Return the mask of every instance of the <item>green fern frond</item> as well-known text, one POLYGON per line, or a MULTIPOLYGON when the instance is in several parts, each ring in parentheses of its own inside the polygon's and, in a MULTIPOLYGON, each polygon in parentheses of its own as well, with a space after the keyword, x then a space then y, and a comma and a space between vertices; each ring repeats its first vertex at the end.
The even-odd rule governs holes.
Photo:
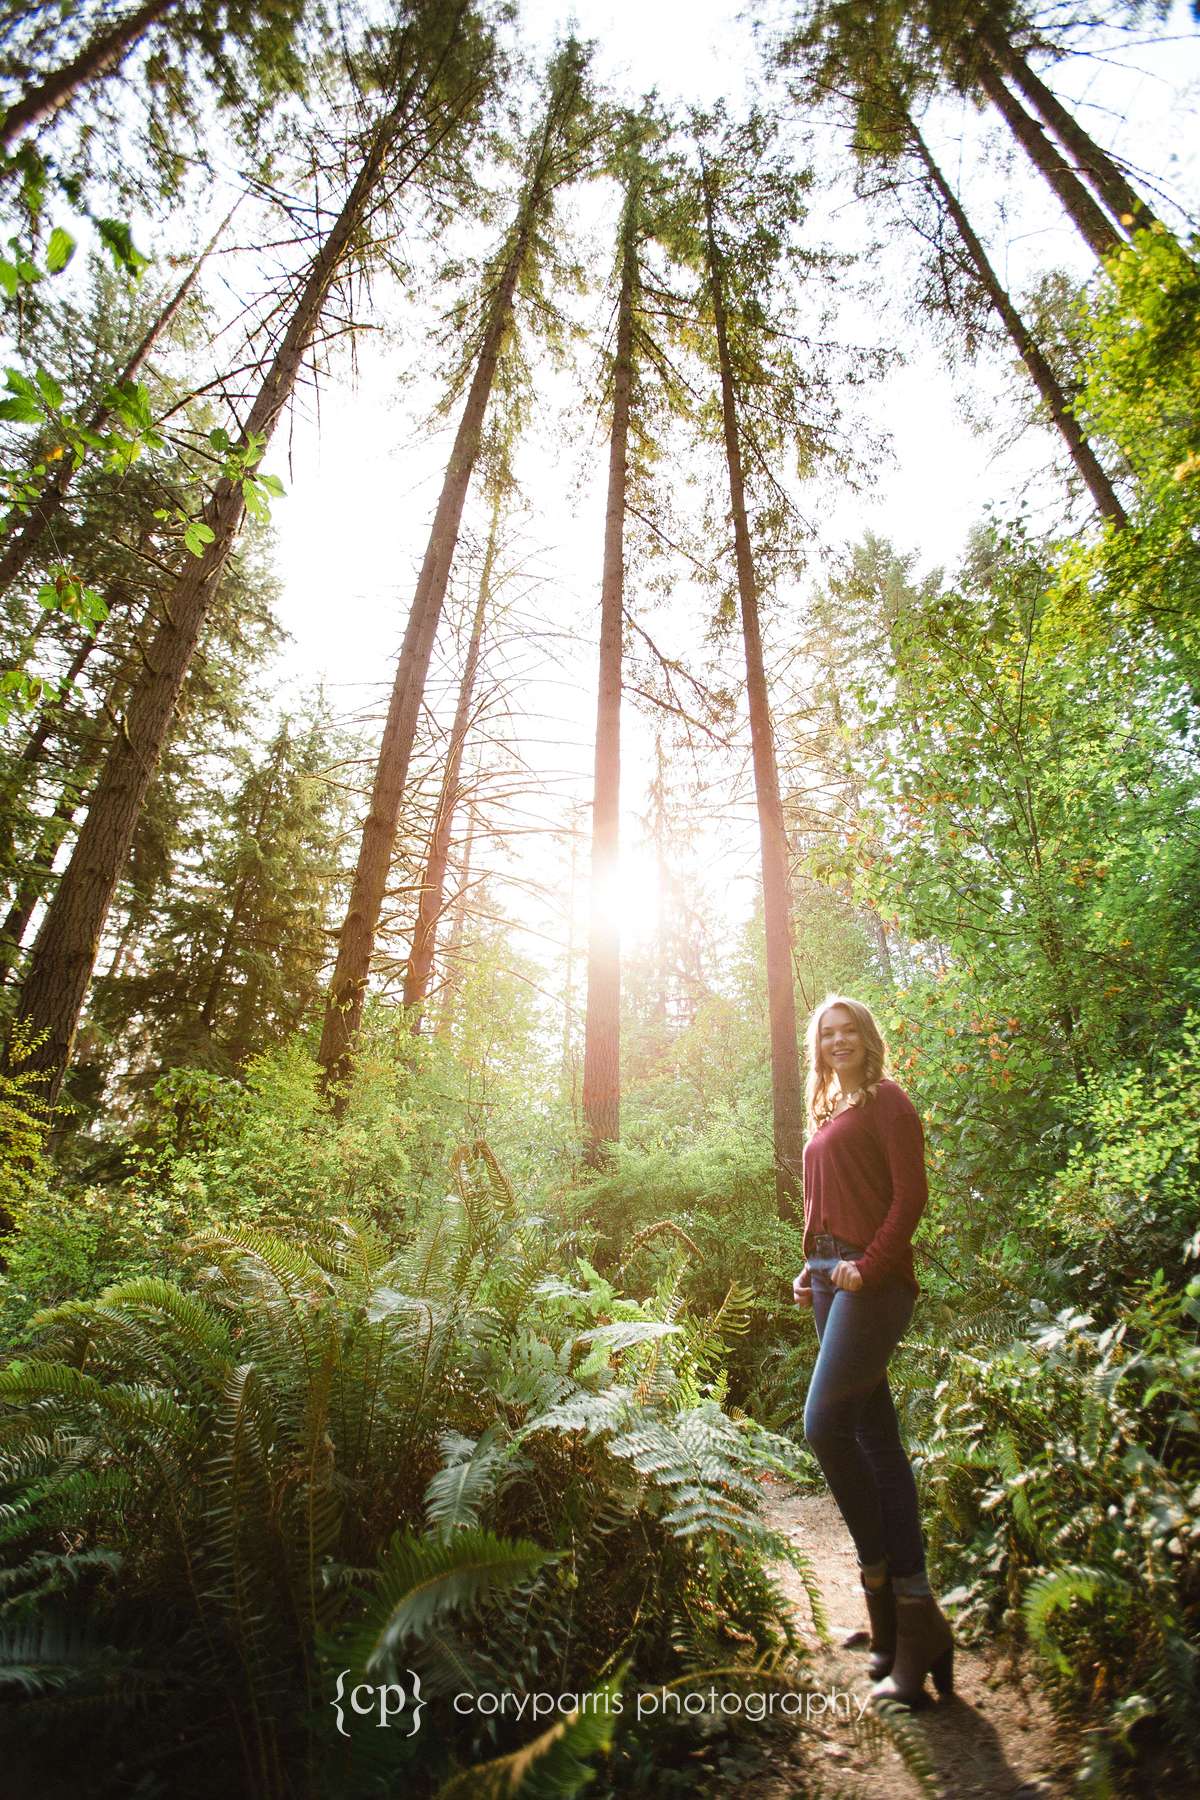
POLYGON ((426 1516, 430 1529, 445 1538, 460 1530, 478 1525, 481 1507, 494 1491, 506 1464, 512 1464, 512 1450, 499 1440, 499 1426, 492 1426, 476 1441, 455 1433, 444 1434, 440 1442, 444 1465, 432 1478, 426 1491, 426 1516))
POLYGON ((572 1800, 595 1775, 587 1760, 610 1748, 617 1714, 616 1704, 628 1667, 624 1665, 608 1680, 583 1697, 578 1707, 519 1750, 485 1764, 478 1765, 450 1779, 438 1790, 435 1800, 499 1800, 519 1793, 523 1800, 572 1800))
POLYGON ((634 1347, 680 1334, 680 1327, 672 1323, 648 1320, 617 1321, 579 1333, 574 1342, 581 1345, 602 1345, 615 1355, 634 1347))
POLYGON ((1071 1665, 1050 1636, 1049 1621, 1057 1613, 1065 1611, 1075 1600, 1089 1605, 1101 1591, 1129 1595, 1129 1584, 1108 1570, 1081 1565, 1070 1565, 1051 1570, 1031 1583, 1024 1597, 1022 1609, 1025 1626, 1032 1643, 1049 1656, 1061 1674, 1069 1674, 1071 1665))
POLYGON ((411 1532, 395 1533, 381 1561, 378 1593, 372 1611, 372 1644, 364 1661, 368 1671, 380 1667, 408 1637, 419 1638, 448 1613, 472 1608, 482 1599, 518 1584, 558 1556, 527 1539, 505 1539, 483 1529, 469 1529, 447 1539, 421 1537, 411 1532))
POLYGON ((192 1234, 180 1247, 178 1253, 182 1260, 210 1257, 235 1288, 261 1286, 290 1296, 332 1293, 335 1285, 331 1277, 314 1259, 303 1246, 293 1245, 270 1233, 244 1228, 207 1228, 192 1234))

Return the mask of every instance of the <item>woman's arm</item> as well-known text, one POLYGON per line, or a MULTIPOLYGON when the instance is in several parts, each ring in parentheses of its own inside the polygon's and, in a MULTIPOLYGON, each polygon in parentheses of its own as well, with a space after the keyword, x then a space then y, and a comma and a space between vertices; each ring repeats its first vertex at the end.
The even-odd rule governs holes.
POLYGON ((910 1243, 928 1198, 923 1129, 920 1117, 911 1101, 899 1088, 881 1087, 871 1105, 877 1109, 876 1122, 889 1169, 892 1195, 886 1215, 858 1262, 865 1289, 879 1285, 890 1270, 898 1266, 899 1254, 910 1243))

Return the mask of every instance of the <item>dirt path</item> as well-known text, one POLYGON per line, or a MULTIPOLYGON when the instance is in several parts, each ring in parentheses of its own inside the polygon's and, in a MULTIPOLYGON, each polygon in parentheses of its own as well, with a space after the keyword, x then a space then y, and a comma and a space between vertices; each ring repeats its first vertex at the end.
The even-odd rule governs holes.
MULTIPOLYGON (((1076 1757, 1057 1737, 1050 1712, 1027 1672, 1004 1657, 989 1657, 977 1650, 958 1647, 955 1656, 955 1695, 911 1714, 946 1800, 1041 1800, 1070 1794, 1076 1757)), ((798 1543, 819 1575, 829 1621, 831 1645, 823 1646, 811 1622, 811 1612, 800 1576, 785 1565, 780 1574, 787 1593, 794 1598, 804 1637, 814 1648, 814 1673, 819 1684, 861 1698, 869 1693, 865 1650, 841 1650, 839 1638, 867 1622, 852 1545, 830 1495, 795 1493, 781 1483, 767 1488, 767 1514, 772 1524, 798 1543)), ((749 1800, 788 1800, 811 1791, 803 1771, 811 1768, 825 1786, 850 1800, 905 1800, 921 1791, 895 1752, 888 1749, 876 1757, 865 1743, 857 1744, 849 1727, 836 1719, 815 1718, 800 1724, 794 1740, 795 1762, 749 1780, 739 1791, 749 1800)), ((859 1710, 852 1700, 842 1702, 843 1712, 859 1710)))

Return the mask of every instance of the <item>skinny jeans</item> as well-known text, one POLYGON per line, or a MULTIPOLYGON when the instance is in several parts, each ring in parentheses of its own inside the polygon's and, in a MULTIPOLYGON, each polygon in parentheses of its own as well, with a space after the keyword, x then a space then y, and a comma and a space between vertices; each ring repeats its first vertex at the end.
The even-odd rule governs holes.
POLYGON ((890 1576, 914 1575, 924 1570, 925 1560, 915 1480, 902 1440, 887 1377, 887 1361, 909 1325, 916 1300, 912 1289, 901 1277, 889 1273, 879 1285, 853 1293, 833 1288, 831 1277, 837 1256, 808 1258, 813 1312, 820 1347, 803 1412, 805 1436, 821 1467, 855 1545, 860 1565, 877 1564, 886 1558, 890 1576))

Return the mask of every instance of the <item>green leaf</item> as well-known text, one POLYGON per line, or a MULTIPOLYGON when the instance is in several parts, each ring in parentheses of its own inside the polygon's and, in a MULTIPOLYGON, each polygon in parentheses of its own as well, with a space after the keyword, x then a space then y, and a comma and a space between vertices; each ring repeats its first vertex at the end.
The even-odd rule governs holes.
POLYGON ((0 258, 0 285, 9 299, 15 296, 20 286, 20 277, 16 266, 6 258, 0 258))
POLYGON ((23 396, 13 396, 0 399, 0 418, 19 423, 39 423, 43 418, 43 411, 37 403, 23 396))
POLYGON ((75 251, 76 245, 75 240, 64 228, 56 226, 51 232, 47 252, 46 266, 48 273, 55 274, 65 267, 70 261, 75 251))
POLYGON ((382 1665, 407 1637, 423 1637, 444 1614, 473 1607, 480 1599, 513 1587, 556 1558, 554 1553, 527 1539, 504 1539, 482 1529, 460 1531, 448 1542, 407 1532, 395 1534, 382 1561, 380 1601, 386 1610, 376 1625, 367 1663, 368 1670, 382 1665))
POLYGON ((61 408, 64 402, 64 395, 61 385, 46 371, 39 367, 36 372, 36 383, 44 399, 49 406, 56 408, 61 408))
POLYGON ((629 1665, 624 1662, 608 1681, 580 1697, 580 1705, 515 1752, 466 1770, 448 1780, 437 1792, 434 1800, 497 1800, 519 1793, 535 1800, 572 1800, 594 1777, 586 1759, 610 1748, 615 1722, 622 1712, 621 1690, 629 1665))
POLYGON ((109 219, 96 219, 96 225, 101 241, 110 253, 115 267, 137 277, 150 265, 150 259, 140 253, 133 244, 131 229, 125 221, 109 219))
POLYGON ((211 527, 201 520, 193 520, 187 527, 184 534, 185 545, 191 554, 198 557, 203 555, 205 547, 214 540, 215 533, 211 527))
POLYGON ((208 436, 208 442, 217 451, 224 452, 229 449, 231 440, 227 431, 219 427, 212 430, 208 436))
POLYGON ((254 478, 245 478, 242 483, 242 490, 247 512, 254 518, 261 521, 269 518, 269 508, 254 478))

